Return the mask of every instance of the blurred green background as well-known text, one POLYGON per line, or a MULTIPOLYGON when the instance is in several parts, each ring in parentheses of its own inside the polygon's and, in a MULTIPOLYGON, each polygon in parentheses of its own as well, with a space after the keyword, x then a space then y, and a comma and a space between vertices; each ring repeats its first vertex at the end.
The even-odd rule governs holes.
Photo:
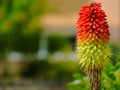
MULTIPOLYGON (((76 43, 76 22, 78 17, 78 13, 80 9, 82 4, 87 4, 90 2, 87 0, 78 0, 74 1, 64 0, 0 0, 0 90, 58 90, 88 90, 88 85, 87 78, 79 67, 75 58, 75 53, 74 55, 76 43)), ((103 0, 103 7, 107 12, 108 14, 108 21, 110 25, 111 39, 111 48, 113 52, 113 55, 110 62, 103 71, 102 90, 120 90, 120 40, 119 21, 118 12, 119 10, 117 6, 119 1, 114 2, 117 7, 112 7, 108 9, 109 5, 113 4, 107 0, 104 2, 103 0), (108 12, 109 11, 114 11, 112 12, 108 12)))

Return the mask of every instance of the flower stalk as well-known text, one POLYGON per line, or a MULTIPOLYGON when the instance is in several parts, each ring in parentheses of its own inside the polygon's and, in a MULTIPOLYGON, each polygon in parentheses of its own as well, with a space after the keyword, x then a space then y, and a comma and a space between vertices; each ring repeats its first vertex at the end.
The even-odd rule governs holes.
POLYGON ((106 20, 106 16, 104 10, 101 9, 101 3, 96 2, 92 2, 88 5, 86 5, 82 6, 82 8, 79 13, 79 18, 77 22, 77 29, 78 27, 77 34, 77 48, 76 53, 77 51, 77 58, 79 61, 80 66, 82 67, 89 77, 90 86, 91 90, 100 90, 101 86, 101 75, 102 71, 105 66, 109 61, 109 59, 111 56, 111 51, 109 47, 109 43, 110 37, 109 28, 108 24, 106 20))

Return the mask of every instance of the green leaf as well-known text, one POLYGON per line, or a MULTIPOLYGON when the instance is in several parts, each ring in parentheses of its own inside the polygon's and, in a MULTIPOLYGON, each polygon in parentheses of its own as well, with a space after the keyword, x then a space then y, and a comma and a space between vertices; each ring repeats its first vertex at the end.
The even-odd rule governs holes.
POLYGON ((80 86, 80 80, 74 80, 74 81, 67 84, 68 87, 71 88, 76 88, 80 86))
POLYGON ((83 75, 82 75, 78 73, 77 73, 73 75, 74 78, 79 79, 83 78, 83 75))

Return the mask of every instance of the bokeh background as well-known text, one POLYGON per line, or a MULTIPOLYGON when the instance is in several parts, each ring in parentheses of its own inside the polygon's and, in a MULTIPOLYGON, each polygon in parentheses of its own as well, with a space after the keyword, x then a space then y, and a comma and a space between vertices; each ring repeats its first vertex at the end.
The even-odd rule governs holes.
MULTIPOLYGON (((76 43, 76 22, 78 17, 78 13, 82 6, 80 5, 87 4, 91 1, 87 0, 32 0, 0 0, 0 90, 62 90, 88 90, 87 78, 79 68, 79 65, 78 65, 74 55, 76 43)), ((102 85, 103 90, 120 90, 120 16, 119 18, 120 12, 120 0, 109 1, 111 0, 94 0, 102 2, 103 7, 102 7, 105 11, 108 17, 107 17, 110 28, 111 36, 111 41, 110 45, 113 52, 113 55, 110 62, 106 68, 103 72, 102 85)))

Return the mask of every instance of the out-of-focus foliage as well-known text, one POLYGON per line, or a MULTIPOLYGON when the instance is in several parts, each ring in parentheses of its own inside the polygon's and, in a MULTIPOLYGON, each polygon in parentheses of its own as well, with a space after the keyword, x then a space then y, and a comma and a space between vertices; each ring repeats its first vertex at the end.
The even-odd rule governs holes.
MULTIPOLYGON (((119 54, 120 50, 119 47, 113 46, 112 45, 112 49, 114 54, 112 58, 110 63, 107 65, 102 73, 102 90, 119 90, 120 88, 120 52, 119 54)), ((72 90, 89 90, 88 83, 88 78, 85 76, 79 73, 75 74, 72 76, 76 79, 75 80, 69 83, 68 84, 69 89, 72 90)))
POLYGON ((33 60, 31 61, 26 61, 22 62, 23 66, 22 64, 22 68, 20 72, 21 76, 27 78, 32 78, 39 77, 39 75, 43 75, 42 76, 43 78, 46 74, 47 75, 48 70, 52 69, 51 68, 50 63, 48 61, 44 60, 33 60), (42 74, 40 74, 40 73, 41 73, 42 74))
POLYGON ((64 80, 68 79, 68 80, 73 77, 70 76, 77 71, 77 70, 75 65, 76 64, 71 61, 56 61, 52 62, 54 61, 42 60, 31 60, 33 61, 21 62, 22 63, 22 67, 19 73, 20 73, 21 77, 24 78, 37 78, 46 80, 49 79, 63 80, 66 79, 64 80))
MULTIPOLYGON (((39 48, 41 35, 43 31, 43 27, 41 21, 42 16, 47 12, 49 11, 47 0, 0 0, 0 73, 1 71, 0 76, 1 77, 7 78, 9 76, 14 77, 13 72, 15 72, 15 71, 12 72, 10 68, 14 68, 16 64, 16 63, 11 66, 10 64, 14 62, 8 61, 11 60, 10 57, 15 58, 17 57, 19 60, 25 58, 27 55, 31 57, 32 58, 36 56, 34 55, 38 52, 39 48), (18 55, 8 55, 12 53, 10 52, 18 52, 18 55)), ((37 74, 37 69, 36 72, 37 74)), ((16 73, 14 74, 17 75, 16 73)), ((16 58, 15 60, 17 60, 16 58)), ((35 67, 37 67, 36 65, 35 67)))
POLYGON ((120 46, 118 45, 111 45, 111 47, 113 54, 111 59, 113 64, 115 65, 116 63, 120 61, 120 46))
POLYGON ((32 53, 37 51, 38 49, 39 38, 40 34, 42 31, 43 30, 41 25, 40 23, 40 19, 41 17, 47 10, 48 9, 47 2, 46 0, 0 0, 0 51, 1 53, 11 51, 17 51, 25 53, 32 53))
POLYGON ((68 50, 70 46, 70 42, 68 37, 61 35, 55 34, 57 35, 52 35, 48 37, 48 48, 49 52, 54 53, 52 52, 61 51, 65 50, 65 48, 68 50), (68 48, 67 49, 67 47, 68 47, 68 48))

